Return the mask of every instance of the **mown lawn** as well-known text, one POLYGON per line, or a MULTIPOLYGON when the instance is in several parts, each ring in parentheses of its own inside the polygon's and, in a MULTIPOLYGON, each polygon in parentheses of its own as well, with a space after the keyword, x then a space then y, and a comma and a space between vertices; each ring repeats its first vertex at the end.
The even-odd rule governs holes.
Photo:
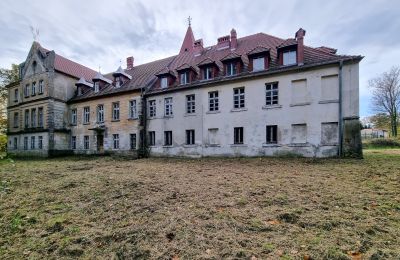
POLYGON ((0 259, 19 258, 60 258, 173 259, 338 259, 400 259, 400 150, 366 150, 364 160, 312 159, 292 158, 206 159, 169 159, 117 160, 110 157, 100 158, 73 158, 42 160, 0 160, 0 259))

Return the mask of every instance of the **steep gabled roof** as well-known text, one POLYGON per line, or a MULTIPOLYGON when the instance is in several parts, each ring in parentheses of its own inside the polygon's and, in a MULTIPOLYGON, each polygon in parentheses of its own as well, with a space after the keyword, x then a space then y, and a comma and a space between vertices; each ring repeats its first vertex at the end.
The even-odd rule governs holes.
POLYGON ((193 32, 191 26, 188 26, 187 32, 186 33, 180 50, 180 54, 184 52, 191 52, 193 49, 195 40, 193 32))
POLYGON ((80 64, 70 60, 60 55, 56 54, 55 53, 54 68, 55 70, 77 78, 79 78, 84 77, 89 83, 96 74, 96 71, 93 70, 80 64))

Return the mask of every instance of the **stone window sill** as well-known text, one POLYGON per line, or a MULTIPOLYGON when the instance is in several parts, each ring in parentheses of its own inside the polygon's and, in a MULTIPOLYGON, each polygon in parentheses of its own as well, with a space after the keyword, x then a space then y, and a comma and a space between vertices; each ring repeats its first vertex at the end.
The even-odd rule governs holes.
POLYGON ((326 104, 335 103, 339 103, 339 100, 322 100, 317 103, 319 104, 326 104))
POLYGON ((120 122, 119 118, 118 120, 114 119, 115 120, 111 120, 111 122, 120 122))
POLYGON ((161 147, 166 148, 173 148, 173 145, 164 145, 161 147))
POLYGON ((206 144, 206 147, 221 147, 221 145, 219 144, 206 144))
POLYGON ((215 111, 207 111, 206 114, 217 114, 222 112, 219 110, 215 111))
POLYGON ((196 113, 185 113, 184 116, 187 117, 192 116, 196 116, 196 113))
POLYGON ((267 110, 273 109, 277 109, 282 108, 282 105, 266 105, 262 107, 262 109, 267 110))
POLYGON ((269 148, 272 147, 280 147, 282 146, 276 143, 263 143, 262 146, 263 147, 269 148))
POLYGON ((308 147, 312 146, 308 143, 292 143, 287 146, 291 147, 308 147))
POLYGON ((245 108, 234 108, 230 110, 232 111, 230 112, 239 112, 246 111, 249 109, 245 108))
POLYGON ((290 104, 290 107, 303 106, 311 105, 311 102, 304 102, 302 103, 290 104))
POLYGON ((164 118, 168 119, 169 118, 173 118, 175 116, 171 115, 164 115, 164 118))
POLYGON ((230 144, 231 147, 247 147, 247 144, 230 144))
POLYGON ((195 148, 199 145, 193 144, 186 144, 182 146, 185 148, 195 148))

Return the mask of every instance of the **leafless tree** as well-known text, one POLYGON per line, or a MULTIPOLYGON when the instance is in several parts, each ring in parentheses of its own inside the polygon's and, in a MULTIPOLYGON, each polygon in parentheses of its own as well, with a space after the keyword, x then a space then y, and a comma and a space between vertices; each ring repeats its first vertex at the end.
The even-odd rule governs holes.
POLYGON ((400 109, 400 67, 392 67, 389 72, 384 72, 379 76, 370 80, 369 81, 369 86, 372 90, 372 105, 374 110, 379 113, 384 113, 388 114, 390 118, 391 132, 392 136, 397 137, 397 128, 400 109))

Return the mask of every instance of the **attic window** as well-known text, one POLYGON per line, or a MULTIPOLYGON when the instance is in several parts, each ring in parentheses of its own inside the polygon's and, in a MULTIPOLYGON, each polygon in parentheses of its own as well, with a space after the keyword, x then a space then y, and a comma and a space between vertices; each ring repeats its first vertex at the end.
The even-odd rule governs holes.
POLYGON ((161 88, 167 88, 168 86, 168 78, 166 77, 162 77, 161 80, 161 88))
POLYGON ((237 66, 236 62, 230 62, 226 64, 226 76, 231 76, 236 75, 237 71, 237 66))
POLYGON ((253 71, 260 71, 265 69, 265 58, 263 57, 258 57, 253 59, 253 71))
POLYGON ((115 87, 118 88, 122 85, 122 81, 120 76, 116 76, 118 77, 115 77, 115 87))
POLYGON ((291 51, 287 51, 283 52, 283 64, 284 66, 288 65, 292 65, 297 63, 297 58, 296 60, 297 52, 294 50, 289 50, 291 51))
POLYGON ((182 72, 180 75, 180 83, 181 85, 188 84, 189 82, 189 73, 187 70, 186 72, 182 72))
POLYGON ((83 92, 81 87, 78 87, 77 91, 78 89, 78 96, 80 96, 84 93, 83 92))
POLYGON ((36 73, 37 62, 35 61, 33 61, 32 65, 32 69, 33 73, 36 73))
POLYGON ((94 92, 97 93, 99 92, 99 83, 97 80, 94 84, 94 92))

